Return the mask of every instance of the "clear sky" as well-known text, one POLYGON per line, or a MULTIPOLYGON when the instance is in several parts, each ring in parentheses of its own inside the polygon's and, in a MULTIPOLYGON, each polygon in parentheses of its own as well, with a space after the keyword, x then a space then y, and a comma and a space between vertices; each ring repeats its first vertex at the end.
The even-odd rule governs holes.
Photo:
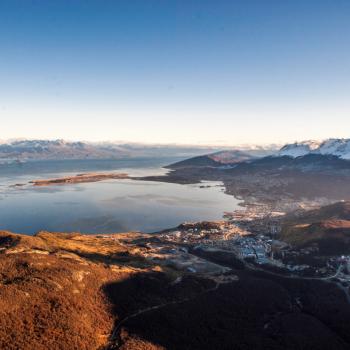
POLYGON ((123 140, 154 143, 226 144, 287 142, 297 140, 333 137, 350 137, 350 0, 180 0, 69 0, 0 0, 0 139, 21 137, 34 138, 63 138, 73 140, 123 140))

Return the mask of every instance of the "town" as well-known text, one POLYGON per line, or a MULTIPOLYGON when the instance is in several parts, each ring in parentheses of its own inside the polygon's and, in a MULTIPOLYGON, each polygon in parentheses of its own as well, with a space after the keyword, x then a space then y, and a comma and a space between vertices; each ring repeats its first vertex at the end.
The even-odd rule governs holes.
POLYGON ((346 292, 348 297, 350 282, 350 256, 345 255, 328 257, 324 260, 315 258, 317 252, 313 247, 302 249, 295 249, 290 245, 278 239, 280 229, 279 218, 284 214, 280 212, 272 213, 265 217, 261 215, 258 220, 254 220, 258 217, 256 212, 247 211, 246 217, 241 210, 229 219, 213 222, 184 223, 175 229, 163 231, 158 236, 163 248, 159 248, 159 244, 148 243, 150 248, 156 249, 157 255, 151 252, 152 259, 163 259, 164 263, 191 273, 209 272, 213 274, 226 272, 220 266, 230 267, 230 261, 226 264, 222 257, 223 252, 228 260, 235 259, 250 268, 294 278, 319 279, 335 283, 346 292), (216 255, 221 255, 220 259, 216 259, 216 255))

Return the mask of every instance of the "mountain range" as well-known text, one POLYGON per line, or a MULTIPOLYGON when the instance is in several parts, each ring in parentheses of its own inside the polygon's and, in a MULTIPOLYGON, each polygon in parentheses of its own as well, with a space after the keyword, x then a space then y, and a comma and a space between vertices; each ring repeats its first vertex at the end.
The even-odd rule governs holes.
MULTIPOLYGON (((218 151, 223 149, 228 152, 229 147, 186 145, 178 145, 174 144, 164 145, 154 145, 144 144, 103 142, 99 143, 83 142, 71 142, 63 140, 16 140, 14 141, 6 141, 0 142, 0 159, 38 160, 53 159, 115 159, 145 157, 171 157, 188 158, 213 152, 219 156, 218 151)), ((239 146, 238 149, 251 155, 258 156, 263 156, 276 151, 276 147, 272 145, 267 147, 253 146, 239 146)), ((231 154, 227 153, 226 157, 230 158, 231 154)))
POLYGON ((168 166, 173 169, 197 167, 210 167, 231 168, 250 169, 258 167, 260 169, 263 167, 272 168, 297 169, 305 171, 312 170, 317 170, 349 168, 350 152, 350 139, 330 139, 322 141, 306 141, 287 144, 275 151, 271 150, 259 154, 246 150, 226 150, 194 157, 168 166))
POLYGON ((350 139, 329 139, 322 141, 313 141, 311 140, 284 145, 276 155, 283 156, 289 156, 294 158, 311 154, 331 155, 336 156, 340 158, 350 160, 350 139))
POLYGON ((0 159, 18 159, 22 160, 31 159, 45 160, 46 159, 112 159, 146 157, 181 157, 187 160, 180 165, 188 165, 195 163, 198 165, 226 165, 249 161, 269 156, 276 157, 284 157, 297 158, 312 155, 318 155, 333 156, 345 160, 350 160, 350 139, 329 139, 322 141, 304 141, 287 144, 280 148, 276 145, 262 146, 253 145, 232 147, 212 146, 182 145, 154 145, 130 143, 125 143, 103 142, 97 143, 77 141, 73 142, 58 139, 60 140, 22 140, 6 141, 0 142, 0 159))
POLYGON ((207 152, 212 152, 216 150, 215 148, 207 147, 183 146, 171 145, 154 145, 132 144, 121 144, 109 142, 100 143, 80 142, 71 142, 63 140, 15 140, 17 141, 4 142, 0 143, 0 159, 40 160, 51 159, 117 159, 126 158, 149 157, 181 157, 185 158, 190 157, 207 152))

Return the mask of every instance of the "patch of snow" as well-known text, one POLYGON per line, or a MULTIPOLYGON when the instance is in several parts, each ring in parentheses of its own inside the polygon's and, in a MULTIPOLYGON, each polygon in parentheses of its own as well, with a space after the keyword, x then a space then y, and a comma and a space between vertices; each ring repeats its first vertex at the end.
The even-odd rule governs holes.
POLYGON ((297 157, 306 155, 318 149, 321 143, 317 141, 309 140, 308 141, 298 142, 292 144, 288 144, 281 148, 281 149, 278 153, 279 156, 284 156, 297 157))

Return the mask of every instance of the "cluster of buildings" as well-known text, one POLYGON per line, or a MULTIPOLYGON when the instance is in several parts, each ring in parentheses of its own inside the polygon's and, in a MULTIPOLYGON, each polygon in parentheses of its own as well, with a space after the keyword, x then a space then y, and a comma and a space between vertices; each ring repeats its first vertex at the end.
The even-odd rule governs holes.
POLYGON ((256 263, 261 264, 265 264, 270 263, 271 249, 271 240, 262 235, 255 237, 242 237, 236 240, 235 244, 239 252, 239 256, 243 259, 253 259, 256 263))
POLYGON ((185 244, 201 244, 214 245, 221 244, 218 242, 226 242, 234 238, 250 234, 248 231, 232 223, 225 221, 218 221, 216 222, 209 222, 187 223, 181 225, 175 230, 167 231, 161 234, 162 239, 164 239, 169 242, 185 244))
POLYGON ((226 212, 225 217, 231 222, 250 233, 257 234, 261 234, 268 235, 273 237, 278 235, 281 231, 281 219, 286 213, 282 211, 271 211, 270 206, 264 205, 255 204, 247 206, 245 210, 237 210, 233 212, 226 212))
POLYGON ((162 239, 168 242, 180 244, 191 245, 214 248, 221 250, 230 251, 241 259, 249 259, 260 265, 267 264, 279 265, 279 261, 273 259, 273 247, 279 247, 281 242, 274 240, 262 234, 253 235, 245 229, 231 222, 223 221, 212 223, 204 223, 184 224, 180 226, 175 230, 166 232, 161 235, 162 239))
POLYGON ((346 274, 350 275, 350 255, 342 255, 342 256, 330 258, 327 262, 327 266, 329 267, 333 267, 334 269, 338 269, 341 267, 342 272, 346 274))
POLYGON ((330 259, 328 263, 323 266, 314 263, 313 256, 317 255, 316 247, 311 246, 303 249, 294 249, 286 243, 277 239, 281 229, 281 217, 285 214, 279 211, 271 212, 266 216, 267 206, 251 206, 246 210, 239 210, 233 213, 226 213, 226 221, 209 222, 187 223, 181 225, 176 229, 161 233, 161 240, 179 247, 201 247, 205 249, 219 250, 230 252, 240 259, 251 262, 257 265, 262 265, 278 268, 284 272, 306 277, 327 278, 334 275, 341 265, 341 272, 350 283, 350 256, 343 256, 330 259))

